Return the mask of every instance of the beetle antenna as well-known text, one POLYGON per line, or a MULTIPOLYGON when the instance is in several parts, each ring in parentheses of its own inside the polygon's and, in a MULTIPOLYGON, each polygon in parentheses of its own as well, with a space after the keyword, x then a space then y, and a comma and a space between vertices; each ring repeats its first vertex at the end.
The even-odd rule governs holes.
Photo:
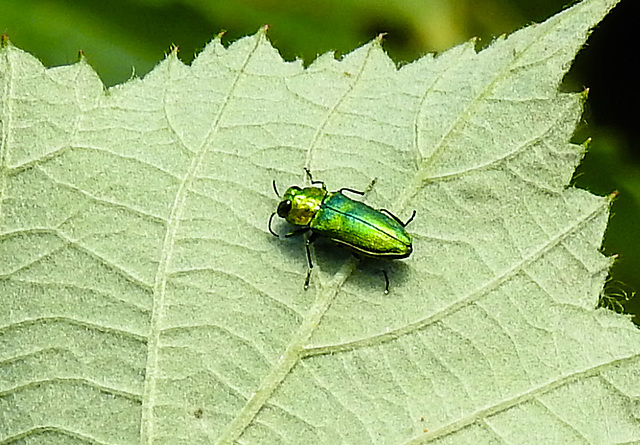
POLYGON ((268 227, 271 234, 279 238, 279 235, 272 230, 272 226, 271 228, 273 218, 276 214, 276 212, 275 212, 273 213, 272 213, 269 219, 268 227))
POLYGON ((272 185, 273 183, 273 188, 277 196, 280 197, 280 195, 277 189, 275 180, 274 178, 272 185))

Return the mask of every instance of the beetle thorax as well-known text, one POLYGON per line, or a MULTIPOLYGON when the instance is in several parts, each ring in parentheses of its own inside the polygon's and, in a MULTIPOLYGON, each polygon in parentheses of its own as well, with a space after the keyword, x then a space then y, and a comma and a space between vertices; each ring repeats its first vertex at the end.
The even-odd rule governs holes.
POLYGON ((299 195, 294 197, 291 210, 287 217, 288 222, 295 225, 308 225, 320 208, 321 201, 317 200, 316 198, 302 195, 299 195))
POLYGON ((308 187, 291 196, 291 209, 285 219, 291 224, 304 226, 309 225, 311 221, 320 209, 324 197, 327 193, 323 189, 315 187, 308 187))

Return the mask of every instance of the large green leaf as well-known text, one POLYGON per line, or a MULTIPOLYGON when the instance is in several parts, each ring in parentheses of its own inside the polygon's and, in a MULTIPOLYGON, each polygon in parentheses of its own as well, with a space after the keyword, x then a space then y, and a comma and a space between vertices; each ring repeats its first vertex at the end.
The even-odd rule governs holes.
POLYGON ((528 27, 478 53, 468 43, 397 69, 375 40, 339 60, 323 55, 308 68, 282 60, 261 31, 226 48, 214 40, 188 68, 172 54, 145 78, 105 90, 86 62, 50 70, 8 43, 0 52, 0 299, 0 442, 5 443, 290 443, 597 444, 640 443, 638 411, 640 334, 626 318, 595 307, 611 261, 599 252, 610 200, 567 186, 585 148, 567 143, 581 114, 583 94, 558 94, 558 83, 590 30, 617 1, 587 0, 539 25, 528 27), (266 221, 278 202, 270 184, 273 178, 281 188, 304 182, 304 165, 332 189, 344 186, 362 189, 378 178, 366 201, 407 218, 414 208, 418 216, 410 225, 415 251, 409 260, 387 264, 392 290, 387 296, 377 263, 359 262, 327 243, 316 246, 311 287, 303 291, 306 262, 302 240, 279 240, 268 233, 266 221))

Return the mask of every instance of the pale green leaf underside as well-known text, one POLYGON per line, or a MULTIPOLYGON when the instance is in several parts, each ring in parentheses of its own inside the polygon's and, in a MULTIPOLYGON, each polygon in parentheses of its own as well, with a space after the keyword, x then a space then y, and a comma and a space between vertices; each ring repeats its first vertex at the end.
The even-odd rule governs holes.
POLYGON ((528 27, 476 53, 471 42, 397 69, 375 40, 338 61, 328 54, 308 66, 283 62, 262 31, 225 48, 215 39, 188 68, 172 54, 147 76, 106 91, 86 62, 50 70, 9 44, 0 53, 0 443, 197 444, 213 443, 274 444, 388 444, 411 443, 466 444, 639 444, 640 336, 625 317, 594 309, 611 261, 598 252, 608 217, 609 200, 567 186, 585 148, 567 143, 581 114, 583 94, 558 94, 557 85, 590 31, 616 0, 587 0, 539 25, 528 27), (418 215, 410 227, 416 251, 409 260, 387 264, 393 290, 387 296, 376 265, 359 264, 346 253, 321 244, 314 251, 315 268, 309 291, 302 290, 306 264, 300 240, 279 241, 267 232, 267 219, 279 201, 270 186, 304 185, 304 165, 331 188, 365 188, 374 177, 379 180, 365 199, 375 206, 391 209, 405 220, 414 208, 418 215))

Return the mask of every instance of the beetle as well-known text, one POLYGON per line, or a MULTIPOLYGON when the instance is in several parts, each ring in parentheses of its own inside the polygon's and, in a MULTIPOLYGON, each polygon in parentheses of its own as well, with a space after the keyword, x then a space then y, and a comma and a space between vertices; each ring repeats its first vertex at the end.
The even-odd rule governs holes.
MULTIPOLYGON (((272 220, 276 214, 298 228, 284 235, 286 238, 303 234, 311 231, 311 235, 307 237, 305 244, 308 263, 308 270, 304 285, 307 290, 313 265, 309 246, 318 237, 324 237, 352 251, 356 256, 361 255, 369 257, 387 259, 398 259, 407 258, 413 252, 412 239, 404 228, 415 218, 415 209, 407 222, 402 222, 397 216, 385 209, 377 210, 362 202, 351 199, 342 192, 348 192, 363 196, 365 192, 343 187, 335 192, 329 192, 324 182, 314 180, 308 168, 304 169, 311 183, 310 187, 291 186, 286 190, 276 210, 269 218, 269 230, 273 236, 280 237, 272 228, 272 220)), ((386 282, 385 293, 388 293, 389 283, 387 273, 383 270, 386 282)), ((274 179, 273 186, 276 195, 280 196, 274 179)))

